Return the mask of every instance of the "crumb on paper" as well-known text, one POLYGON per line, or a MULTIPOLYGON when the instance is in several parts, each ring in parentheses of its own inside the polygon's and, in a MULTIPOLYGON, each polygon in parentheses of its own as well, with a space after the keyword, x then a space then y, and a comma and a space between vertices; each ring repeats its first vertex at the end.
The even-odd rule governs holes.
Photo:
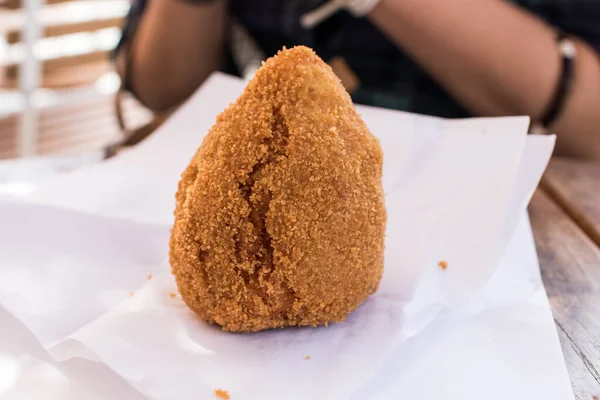
POLYGON ((130 296, 134 296, 136 294, 134 292, 130 292, 129 294, 130 296))
POLYGON ((149 274, 147 278, 149 280, 153 279, 152 278, 152 274, 149 274))
POLYGON ((175 298, 176 297, 176 293, 173 292, 168 295, 172 298, 175 298))
POLYGON ((310 360, 311 358, 308 354, 305 358, 305 360, 310 360))
POLYGON ((448 266, 448 262, 443 260, 438 263, 438 264, 441 269, 446 270, 448 266))
POLYGON ((228 391, 220 389, 216 389, 215 392, 215 394, 218 398, 226 400, 230 399, 230 396, 228 391))

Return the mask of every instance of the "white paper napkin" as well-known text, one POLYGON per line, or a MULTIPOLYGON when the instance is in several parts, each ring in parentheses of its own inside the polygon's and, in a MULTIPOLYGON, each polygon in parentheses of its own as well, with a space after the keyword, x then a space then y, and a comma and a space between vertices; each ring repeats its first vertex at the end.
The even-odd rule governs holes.
MULTIPOLYGON (((528 118, 471 119, 451 121, 368 107, 358 108, 371 131, 380 139, 384 150, 384 186, 388 216, 384 275, 380 289, 343 323, 324 328, 283 329, 247 335, 225 333, 198 320, 180 300, 166 262, 168 230, 172 220, 173 196, 179 176, 218 112, 242 90, 242 83, 216 75, 146 142, 138 148, 111 161, 58 178, 39 191, 31 201, 77 210, 71 211, 33 205, 1 205, 0 214, 0 303, 29 328, 67 376, 80 381, 101 365, 107 368, 102 379, 85 381, 88 387, 100 392, 110 385, 117 385, 123 398, 142 395, 155 399, 206 399, 219 387, 229 390, 235 399, 331 399, 362 398, 369 391, 389 399, 403 394, 406 386, 396 386, 380 379, 398 377, 388 366, 401 364, 408 350, 403 344, 431 334, 430 329, 451 329, 444 324, 457 325, 497 308, 499 304, 528 304, 533 296, 542 296, 542 309, 530 311, 546 321, 548 306, 539 281, 533 282, 501 273, 499 261, 547 163, 554 144, 554 137, 526 137, 528 118), (374 382, 387 383, 385 390, 375 391, 374 382), (492 294, 482 292, 492 277, 492 294), (442 260, 449 264, 445 271, 437 265, 442 260)), ((406 365, 401 371, 406 385, 412 374, 406 365)))

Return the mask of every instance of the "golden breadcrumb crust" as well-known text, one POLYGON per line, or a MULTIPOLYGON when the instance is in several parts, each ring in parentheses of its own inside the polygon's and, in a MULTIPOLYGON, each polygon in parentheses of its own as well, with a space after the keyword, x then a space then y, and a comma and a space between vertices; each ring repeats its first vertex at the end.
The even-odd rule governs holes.
POLYGON ((288 326, 319 325, 342 320, 377 289, 383 270, 384 235, 386 216, 381 180, 383 155, 379 142, 368 130, 356 112, 348 94, 330 68, 308 47, 297 47, 283 50, 265 62, 239 98, 220 115, 182 175, 176 196, 175 220, 170 239, 170 261, 182 299, 202 319, 231 331, 251 331, 288 326))

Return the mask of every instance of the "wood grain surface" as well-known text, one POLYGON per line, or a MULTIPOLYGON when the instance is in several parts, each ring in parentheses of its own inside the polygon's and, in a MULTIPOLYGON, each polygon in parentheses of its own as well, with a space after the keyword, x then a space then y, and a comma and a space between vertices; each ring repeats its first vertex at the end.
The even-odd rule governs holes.
POLYGON ((600 163, 562 158, 554 158, 550 163, 541 185, 545 190, 585 232, 596 244, 600 247, 600 163))
POLYGON ((535 194, 530 205, 529 211, 543 279, 549 298, 575 395, 577 400, 600 400, 600 249, 582 230, 545 192, 538 190, 535 194))

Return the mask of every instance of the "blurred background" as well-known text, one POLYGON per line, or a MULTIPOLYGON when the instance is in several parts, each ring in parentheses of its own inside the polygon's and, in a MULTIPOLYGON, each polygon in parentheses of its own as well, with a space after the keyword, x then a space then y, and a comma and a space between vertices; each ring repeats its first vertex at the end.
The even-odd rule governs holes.
MULTIPOLYGON (((116 114, 116 94, 121 83, 109 58, 119 39, 122 24, 129 7, 129 0, 4 0, 0 0, 0 161, 37 155, 59 155, 80 154, 100 148, 118 140, 122 133, 116 114)), ((131 130, 144 126, 153 116, 132 98, 125 97, 120 100, 124 124, 131 130)))
MULTIPOLYGON (((154 3, 160 5, 140 21, 146 0, 0 0, 0 195, 30 192, 50 175, 100 161, 138 142, 165 118, 155 116, 125 91, 119 90, 121 83, 110 56, 119 41, 131 1, 135 1, 122 50, 127 48, 139 20, 142 28, 135 47, 139 51, 135 72, 140 98, 152 109, 164 114, 178 105, 215 69, 249 78, 264 59, 285 46, 308 44, 331 66, 356 103, 450 118, 475 116, 532 115, 534 132, 559 134, 557 153, 584 159, 600 160, 600 141, 597 133, 600 72, 598 68, 600 0, 586 1, 527 0, 464 2, 411 1, 412 7, 400 7, 401 2, 380 2, 376 0, 291 0, 208 2, 202 0, 154 3), (464 20, 487 20, 486 24, 464 24, 464 20), (460 24, 462 28, 451 35, 446 34, 460 24), (207 3, 206 7, 187 7, 191 4, 207 3), (437 10, 433 19, 428 6, 437 10)), ((121 62, 129 55, 123 50, 121 62)))

